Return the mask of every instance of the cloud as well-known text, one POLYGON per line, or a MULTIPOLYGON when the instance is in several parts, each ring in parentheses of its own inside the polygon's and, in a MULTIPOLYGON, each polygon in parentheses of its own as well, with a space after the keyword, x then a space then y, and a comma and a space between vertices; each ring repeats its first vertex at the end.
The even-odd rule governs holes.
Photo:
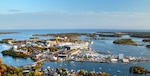
POLYGON ((8 10, 8 12, 20 12, 22 10, 11 9, 13 10, 8 10))
POLYGON ((68 12, 52 11, 48 11, 46 12, 42 12, 26 13, 22 13, 4 14, 0 14, 0 24, 2 29, 71 29, 69 28, 74 29, 149 29, 150 27, 150 14, 148 13, 141 13, 131 12, 133 13, 127 12, 75 12, 68 12))

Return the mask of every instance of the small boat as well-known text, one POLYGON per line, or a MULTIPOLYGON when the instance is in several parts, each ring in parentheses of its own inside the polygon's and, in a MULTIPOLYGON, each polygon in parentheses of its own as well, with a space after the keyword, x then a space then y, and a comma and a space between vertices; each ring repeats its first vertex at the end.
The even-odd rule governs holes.
POLYGON ((117 70, 117 73, 121 73, 121 71, 119 70, 117 70))
POLYGON ((93 41, 91 41, 91 44, 93 44, 93 41))
POLYGON ((100 70, 103 68, 99 67, 100 70))
POLYGON ((69 62, 72 63, 74 63, 74 61, 69 62))

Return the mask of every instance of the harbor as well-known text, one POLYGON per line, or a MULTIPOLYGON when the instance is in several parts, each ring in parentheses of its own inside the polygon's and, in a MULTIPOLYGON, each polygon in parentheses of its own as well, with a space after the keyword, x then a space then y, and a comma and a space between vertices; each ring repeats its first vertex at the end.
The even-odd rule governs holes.
MULTIPOLYGON (((117 75, 115 76, 124 75, 129 75, 129 73, 127 72, 122 71, 124 70, 128 70, 129 67, 133 65, 149 66, 146 64, 149 63, 149 49, 146 48, 142 46, 138 46, 122 45, 118 45, 112 44, 112 41, 116 39, 117 38, 112 38, 108 37, 107 40, 93 40, 93 44, 89 43, 88 46, 88 48, 76 50, 72 50, 74 49, 72 48, 77 48, 80 46, 77 44, 73 47, 72 44, 73 43, 60 43, 60 47, 61 46, 65 44, 70 44, 72 49, 71 51, 70 48, 66 46, 53 53, 46 49, 45 51, 38 51, 31 54, 30 52, 29 54, 29 58, 27 59, 22 59, 20 58, 14 59, 14 63, 12 60, 7 63, 4 59, 4 63, 11 65, 15 65, 16 67, 20 67, 20 65, 25 67, 28 69, 24 72, 28 72, 30 67, 36 66, 37 63, 35 62, 38 62, 43 59, 44 59, 43 64, 42 62, 41 70, 40 69, 37 71, 41 71, 43 70, 49 66, 53 69, 62 67, 68 69, 68 71, 71 71, 72 69, 76 71, 78 70, 85 69, 89 72, 95 70, 95 72, 106 72, 110 74, 111 75, 117 75), (30 57, 36 58, 35 59, 33 62, 31 61, 30 60, 30 57), (31 62, 26 63, 27 61, 29 61, 31 62), (119 57, 120 54, 120 59, 119 57), (87 66, 89 67, 84 67, 87 66), (23 62, 24 61, 26 62, 23 62), (119 66, 121 67, 118 67, 119 66)), ((16 47, 16 45, 12 46, 9 46, 5 44, 7 46, 2 45, 6 50, 6 48, 8 49, 12 47, 14 47, 13 49, 19 48, 19 46, 16 47)), ((33 45, 36 46, 36 44, 32 42, 32 43, 28 40, 27 44, 22 44, 22 46, 28 45, 27 46, 33 45)), ((132 38, 137 42, 141 40, 141 39, 132 38)), ((49 41, 47 41, 47 44, 53 44, 49 41)), ((4 56, 6 60, 7 58, 11 59, 10 55, 9 57, 6 57, 4 56)), ((22 50, 21 50, 23 52, 27 52, 22 50)), ((81 43, 83 45, 84 43, 85 42, 81 43)), ((25 38, 28 39, 28 37, 25 38)), ((47 45, 50 46, 52 45, 47 45)), ((44 46, 43 44, 42 46, 44 46)), ((39 47, 41 47, 40 45, 39 47)), ((19 49, 18 51, 20 51, 19 49)), ((81 38, 82 40, 82 37, 81 38)), ((84 38, 83 39, 84 41, 84 38)), ((55 42, 54 43, 55 45, 55 42)))

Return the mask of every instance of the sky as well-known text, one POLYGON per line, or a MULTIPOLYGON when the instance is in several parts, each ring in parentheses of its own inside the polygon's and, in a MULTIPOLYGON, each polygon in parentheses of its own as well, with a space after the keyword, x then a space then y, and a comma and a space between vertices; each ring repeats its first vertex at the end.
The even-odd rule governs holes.
POLYGON ((149 6, 150 0, 0 0, 0 29, 150 29, 150 4, 149 6))

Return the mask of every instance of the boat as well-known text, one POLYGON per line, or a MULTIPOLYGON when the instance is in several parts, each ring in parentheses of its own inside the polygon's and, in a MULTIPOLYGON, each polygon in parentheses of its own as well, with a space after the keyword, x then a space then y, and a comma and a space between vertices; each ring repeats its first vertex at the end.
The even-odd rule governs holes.
POLYGON ((100 70, 103 68, 99 67, 100 70))
POLYGON ((91 41, 91 44, 93 44, 93 41, 91 41))
POLYGON ((74 61, 70 61, 70 63, 74 63, 74 61))
POLYGON ((117 70, 117 73, 121 73, 121 71, 119 70, 117 70))

